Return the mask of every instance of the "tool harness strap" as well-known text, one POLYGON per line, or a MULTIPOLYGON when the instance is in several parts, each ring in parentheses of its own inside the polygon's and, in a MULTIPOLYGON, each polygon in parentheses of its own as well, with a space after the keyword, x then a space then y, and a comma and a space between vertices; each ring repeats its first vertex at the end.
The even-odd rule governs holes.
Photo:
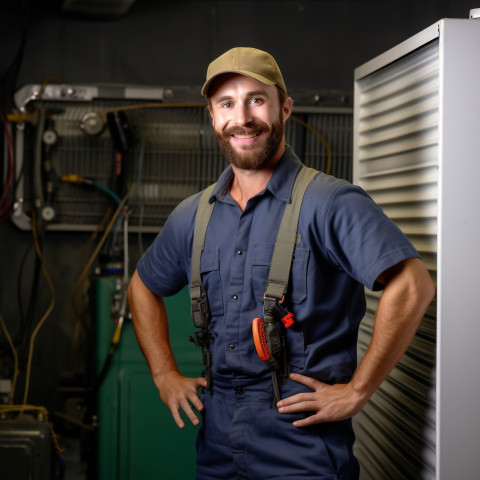
POLYGON ((206 233, 215 202, 209 202, 210 197, 216 184, 213 184, 206 188, 200 198, 197 210, 195 221, 193 242, 192 255, 191 278, 191 289, 192 315, 195 327, 200 328, 206 328, 208 324, 210 315, 206 293, 201 280, 200 265, 201 255, 204 249, 206 233))
MULTIPOLYGON (((318 172, 314 169, 303 166, 296 177, 291 197, 291 202, 286 204, 280 227, 277 236, 266 288, 265 296, 281 301, 287 289, 294 249, 297 242, 297 230, 300 211, 304 194, 311 180, 318 172)), ((191 281, 192 314, 195 326, 199 328, 207 327, 209 320, 208 302, 204 288, 201 281, 200 266, 201 255, 203 251, 208 224, 212 214, 215 202, 210 203, 209 199, 216 184, 212 184, 204 191, 200 198, 195 221, 192 256, 191 281)))
POLYGON ((269 275, 266 286, 265 298, 276 298, 274 299, 281 301, 285 294, 287 289, 294 249, 297 242, 297 231, 300 211, 305 191, 313 177, 318 173, 316 170, 304 166, 299 172, 296 178, 291 197, 291 202, 286 204, 284 212, 277 236, 273 254, 270 266, 269 275))

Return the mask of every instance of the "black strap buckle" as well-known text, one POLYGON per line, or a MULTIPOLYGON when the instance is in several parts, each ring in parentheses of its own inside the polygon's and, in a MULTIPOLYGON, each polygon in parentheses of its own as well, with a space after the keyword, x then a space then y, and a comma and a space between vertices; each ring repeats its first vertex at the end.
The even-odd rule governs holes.
POLYGON ((277 299, 270 297, 265 297, 264 302, 264 313, 265 333, 270 352, 272 356, 275 360, 271 366, 276 372, 279 378, 281 386, 285 384, 290 372, 287 356, 287 349, 285 331, 286 326, 284 322, 284 318, 291 315, 283 305, 279 303, 277 299), (277 321, 281 322, 277 326, 277 321))
POLYGON ((200 298, 192 298, 192 309, 191 307, 193 321, 195 328, 207 328, 210 318, 210 311, 207 297, 203 286, 201 286, 200 291, 200 298))
POLYGON ((207 379, 207 388, 210 388, 212 381, 212 355, 209 346, 213 338, 212 334, 207 328, 203 328, 197 331, 192 335, 188 337, 189 341, 193 342, 197 346, 202 347, 202 359, 205 369, 203 376, 207 379))

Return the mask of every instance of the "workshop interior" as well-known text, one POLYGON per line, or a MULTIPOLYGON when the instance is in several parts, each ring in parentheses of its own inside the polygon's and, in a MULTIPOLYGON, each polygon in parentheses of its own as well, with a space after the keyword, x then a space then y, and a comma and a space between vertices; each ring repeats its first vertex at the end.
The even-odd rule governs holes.
MULTIPOLYGON (((477 412, 479 337, 476 271, 480 270, 476 241, 479 233, 480 121, 480 7, 464 0, 286 0, 282 1, 212 0, 159 2, 154 0, 7 0, 0 5, 3 45, 0 54, 0 181, 0 478, 7 480, 126 480, 195 478, 195 426, 178 429, 158 394, 132 328, 126 292, 134 268, 177 204, 215 182, 227 164, 213 136, 210 116, 200 92, 208 62, 233 46, 251 46, 271 52, 280 66, 295 107, 286 125, 286 138, 304 164, 361 186, 401 228, 420 253, 438 290, 405 356, 354 421, 362 480, 477 478, 480 422, 477 412)), ((188 288, 165 300, 171 321, 170 340, 182 374, 198 377, 202 369, 201 352, 189 339, 193 331, 188 288)), ((358 353, 360 359, 370 341, 379 294, 366 290, 367 313, 360 327, 358 353)))

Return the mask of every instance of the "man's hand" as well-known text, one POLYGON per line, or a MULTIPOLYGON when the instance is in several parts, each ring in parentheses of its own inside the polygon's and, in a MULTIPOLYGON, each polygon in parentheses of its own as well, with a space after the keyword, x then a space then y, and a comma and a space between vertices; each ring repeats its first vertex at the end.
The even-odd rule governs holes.
POLYGON ((284 399, 277 403, 280 413, 315 412, 304 419, 293 422, 293 426, 298 427, 303 427, 322 422, 340 421, 351 417, 360 411, 366 401, 363 401, 356 393, 350 384, 341 384, 329 385, 321 382, 313 378, 296 373, 291 373, 289 378, 310 388, 312 393, 300 393, 284 399))
POLYGON ((195 426, 200 423, 192 408, 202 412, 203 405, 198 396, 197 392, 200 387, 206 387, 208 382, 203 378, 189 378, 182 376, 176 363, 169 340, 168 320, 167 311, 163 299, 152 292, 145 286, 137 271, 135 271, 129 284, 129 304, 136 336, 140 346, 149 366, 153 378, 162 400, 170 410, 177 425, 181 428, 185 426, 180 413, 182 409, 195 426))
POLYGON ((187 416, 194 425, 199 425, 200 422, 193 409, 201 412, 204 407, 198 396, 197 390, 201 387, 207 387, 207 382, 203 377, 197 378, 188 378, 175 371, 170 371, 154 378, 155 383, 160 394, 161 399, 170 410, 176 423, 179 428, 184 428, 185 424, 182 419, 181 414, 181 409, 187 416))
POLYGON ((385 285, 377 310, 372 338, 369 346, 350 382, 346 384, 327 385, 314 379, 298 374, 292 374, 290 378, 309 387, 313 392, 298 394, 280 401, 277 405, 280 413, 303 412, 316 412, 305 419, 294 422, 294 426, 300 427, 322 422, 341 420, 351 417, 360 411, 377 388, 385 379, 404 354, 414 335, 429 304, 435 294, 435 289, 426 268, 418 258, 411 258, 401 262, 382 273, 376 281, 385 285))

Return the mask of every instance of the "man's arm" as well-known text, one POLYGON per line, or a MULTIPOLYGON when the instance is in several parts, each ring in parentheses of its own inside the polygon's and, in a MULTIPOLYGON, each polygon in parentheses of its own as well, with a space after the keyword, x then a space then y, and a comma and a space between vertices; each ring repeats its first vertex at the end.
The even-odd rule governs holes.
POLYGON ((280 413, 287 413, 305 411, 315 411, 316 413, 302 420, 294 422, 294 426, 301 427, 322 422, 341 420, 351 417, 360 411, 403 355, 411 341, 435 293, 434 287, 427 270, 419 259, 411 257, 386 271, 378 278, 379 282, 385 285, 377 310, 372 338, 368 349, 350 382, 346 384, 327 385, 312 378, 297 374, 291 374, 290 378, 309 387, 314 392, 298 394, 282 400, 277 404, 280 413))
POLYGON ((135 270, 128 291, 129 304, 136 336, 140 346, 149 366, 154 381, 162 400, 170 410, 175 421, 181 429, 185 426, 180 414, 180 408, 184 411, 194 425, 198 425, 199 421, 190 404, 199 412, 204 408, 197 394, 198 387, 206 387, 206 380, 202 378, 188 378, 181 375, 177 365, 169 342, 168 319, 164 302, 162 298, 155 295, 147 288, 135 270))

